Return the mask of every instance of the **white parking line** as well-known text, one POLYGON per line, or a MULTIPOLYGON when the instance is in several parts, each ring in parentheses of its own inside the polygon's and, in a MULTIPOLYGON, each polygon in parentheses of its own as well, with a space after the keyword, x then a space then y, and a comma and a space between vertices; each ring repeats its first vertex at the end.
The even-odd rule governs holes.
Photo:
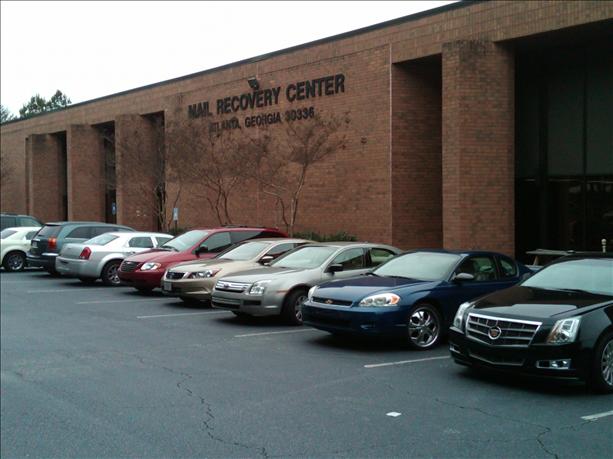
POLYGON ((192 316, 190 315, 205 315, 214 314, 227 313, 230 311, 207 311, 205 312, 187 313, 167 314, 155 315, 141 316, 137 316, 138 319, 159 318, 164 317, 192 316))
POLYGON ((604 412, 586 416, 582 416, 581 419, 588 421, 593 421, 604 417, 611 416, 613 415, 613 409, 612 411, 604 412))
POLYGON ((419 362, 435 360, 446 359, 452 358, 449 356, 439 356, 437 357, 433 357, 420 359, 400 361, 375 364, 364 365, 364 368, 374 368, 390 366, 400 365, 419 362))
POLYGON ((304 329, 293 330, 277 331, 273 332, 269 332, 253 333, 249 334, 235 335, 235 338, 251 337, 258 336, 272 335, 279 334, 284 334, 295 333, 304 332, 317 331, 316 329, 312 328, 302 328, 304 329))
POLYGON ((93 304, 116 303, 120 303, 143 302, 166 301, 172 301, 174 298, 149 298, 145 299, 141 299, 121 300, 104 300, 86 301, 76 302, 76 304, 93 304))

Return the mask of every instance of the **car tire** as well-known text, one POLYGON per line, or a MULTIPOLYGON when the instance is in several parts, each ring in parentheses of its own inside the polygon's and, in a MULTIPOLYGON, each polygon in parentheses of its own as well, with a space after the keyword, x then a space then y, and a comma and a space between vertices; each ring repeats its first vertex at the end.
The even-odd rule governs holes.
POLYGON ((83 283, 90 285, 95 283, 97 280, 97 278, 87 277, 79 277, 79 280, 83 283))
POLYGON ((118 286, 122 284, 118 276, 119 267, 122 261, 119 260, 113 260, 106 263, 102 270, 101 275, 102 282, 107 286, 118 286))
POLYGON ((17 251, 13 251, 6 254, 2 264, 6 271, 13 272, 21 271, 25 268, 26 264, 26 258, 24 253, 17 251))
POLYGON ((613 393, 613 332, 608 332, 599 339, 595 348, 590 377, 589 382, 593 390, 602 393, 613 393))
POLYGON ((437 309, 433 305, 426 303, 418 303, 410 309, 407 319, 407 340, 410 347, 417 350, 426 350, 435 347, 442 335, 442 321, 441 316, 437 309))
POLYGON ((282 310, 282 316, 285 321, 293 325, 302 325, 302 313, 301 306, 307 298, 307 291, 303 289, 298 289, 289 293, 285 298, 282 310))

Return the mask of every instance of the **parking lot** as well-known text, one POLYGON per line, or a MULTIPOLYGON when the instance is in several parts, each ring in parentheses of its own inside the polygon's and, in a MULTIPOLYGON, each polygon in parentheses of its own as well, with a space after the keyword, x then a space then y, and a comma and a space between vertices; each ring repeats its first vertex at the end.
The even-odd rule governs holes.
POLYGON ((229 312, 185 305, 181 301, 155 294, 144 296, 126 287, 110 288, 98 283, 88 286, 74 279, 54 278, 43 272, 31 270, 20 273, 1 273, 1 457, 375 457, 608 457, 613 449, 613 396, 596 395, 579 386, 478 374, 452 363, 445 344, 429 352, 410 351, 400 343, 343 339, 306 327, 292 327, 274 319, 239 319, 229 312))

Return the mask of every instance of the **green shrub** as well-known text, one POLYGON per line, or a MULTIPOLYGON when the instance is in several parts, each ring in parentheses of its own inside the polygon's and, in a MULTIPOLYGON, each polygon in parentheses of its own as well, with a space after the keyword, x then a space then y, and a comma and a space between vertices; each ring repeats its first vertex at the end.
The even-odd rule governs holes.
POLYGON ((346 232, 342 231, 336 233, 330 234, 320 234, 316 232, 312 231, 305 231, 303 232, 298 232, 294 233, 294 237, 299 238, 311 240, 318 242, 345 241, 357 241, 357 237, 346 232))

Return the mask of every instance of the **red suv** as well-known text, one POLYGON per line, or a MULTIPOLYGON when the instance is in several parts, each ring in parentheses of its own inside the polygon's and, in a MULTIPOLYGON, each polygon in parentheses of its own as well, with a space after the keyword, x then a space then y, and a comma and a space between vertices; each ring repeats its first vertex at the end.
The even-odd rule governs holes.
POLYGON ((220 227, 216 228, 206 228, 191 230, 168 241, 158 248, 128 257, 121 264, 118 274, 122 284, 132 286, 140 291, 146 292, 160 287, 162 277, 167 267, 172 264, 191 260, 212 258, 230 246, 246 240, 260 238, 283 238, 288 237, 285 233, 273 228, 239 227, 220 227))

